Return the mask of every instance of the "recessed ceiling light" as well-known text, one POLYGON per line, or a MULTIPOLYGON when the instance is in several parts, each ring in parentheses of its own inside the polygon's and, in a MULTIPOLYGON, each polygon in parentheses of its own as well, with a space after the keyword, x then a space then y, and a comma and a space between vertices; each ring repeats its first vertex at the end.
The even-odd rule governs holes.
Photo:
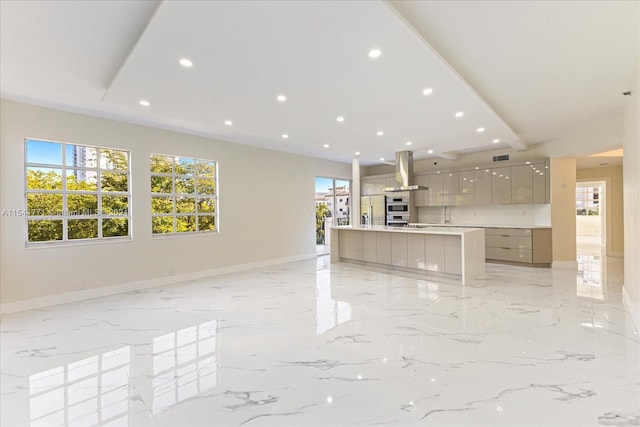
POLYGON ((286 96, 281 94, 277 96, 277 101, 281 102, 285 102, 287 98, 286 97, 286 96))
POLYGON ((331 146, 328 144, 324 144, 323 146, 324 148, 328 148, 331 146))
POLYGON ((485 129, 486 128, 480 127, 475 130, 479 133, 481 133, 485 131, 485 129))
POLYGON ((428 154, 432 154, 434 151, 435 150, 428 150, 428 154))
POLYGON ((440 174, 442 172, 438 171, 437 170, 437 174, 440 174))
POLYGON ((384 157, 382 157, 381 156, 380 161, 384 161, 384 157))
POLYGON ((369 57, 373 59, 380 57, 381 53, 381 50, 379 49, 373 49, 369 51, 369 57))
POLYGON ((455 117, 459 118, 464 116, 464 112, 460 111, 455 113, 455 117))
POLYGON ((501 141, 499 139, 495 139, 492 141, 495 145, 495 143, 499 143, 501 141))
POLYGON ((139 104, 146 107, 150 106, 150 102, 146 100, 141 100, 140 99, 139 104))
POLYGON ((382 131, 378 131, 377 134, 379 136, 383 136, 384 134, 384 132, 382 131))
POLYGON ((193 65, 192 61, 186 58, 183 58, 179 60, 180 65, 181 65, 184 67, 189 68, 193 66, 193 65))
POLYGON ((225 125, 230 126, 233 124, 232 121, 228 120, 227 119, 224 123, 225 125))
POLYGON ((532 163, 529 161, 527 161, 526 164, 529 165, 532 163))
POLYGON ((358 156, 360 155, 360 152, 358 151, 354 153, 357 157, 358 156))
POLYGON ((408 146, 412 145, 412 142, 411 141, 407 141, 406 144, 408 146))
POLYGON ((288 139, 289 135, 287 134, 282 134, 282 138, 284 139, 288 139))
POLYGON ((422 92, 422 94, 426 96, 427 95, 431 95, 433 93, 433 89, 431 88, 425 88, 422 92))
POLYGON ((339 116, 335 119, 339 122, 344 122, 344 120, 345 120, 343 116, 339 116))
POLYGON ((475 170, 479 170, 479 166, 478 168, 476 165, 475 170))

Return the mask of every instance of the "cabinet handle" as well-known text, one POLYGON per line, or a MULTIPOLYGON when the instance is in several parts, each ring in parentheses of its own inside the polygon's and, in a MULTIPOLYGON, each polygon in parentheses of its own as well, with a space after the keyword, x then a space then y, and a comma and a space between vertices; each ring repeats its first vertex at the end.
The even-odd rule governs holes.
POLYGON ((501 235, 501 237, 511 237, 511 235, 503 235, 505 234, 501 235))
POLYGON ((503 249, 508 250, 513 248, 505 247, 501 247, 501 249, 503 249))

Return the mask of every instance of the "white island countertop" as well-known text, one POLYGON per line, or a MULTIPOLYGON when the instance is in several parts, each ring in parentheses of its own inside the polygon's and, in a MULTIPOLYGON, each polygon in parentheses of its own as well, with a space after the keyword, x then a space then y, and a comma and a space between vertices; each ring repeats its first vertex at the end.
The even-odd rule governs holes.
POLYGON ((445 227, 474 228, 498 228, 521 229, 550 229, 553 227, 549 226, 525 225, 507 225, 485 224, 461 224, 449 223, 445 224, 439 223, 411 223, 410 225, 422 227, 426 226, 431 227, 445 227))
POLYGON ((483 231, 483 228, 475 228, 459 226, 441 225, 426 225, 426 224, 419 227, 405 227, 375 226, 334 226, 331 228, 338 229, 366 231, 377 231, 407 233, 438 234, 453 235, 463 235, 470 232, 483 231))

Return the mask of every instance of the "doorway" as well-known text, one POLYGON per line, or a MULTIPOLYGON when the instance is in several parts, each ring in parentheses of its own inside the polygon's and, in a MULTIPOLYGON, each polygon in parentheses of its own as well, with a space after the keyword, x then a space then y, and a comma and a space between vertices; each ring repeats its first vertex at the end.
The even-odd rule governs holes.
POLYGON ((606 219, 606 181, 584 181, 576 183, 576 243, 580 251, 584 250, 588 252, 596 252, 603 253, 606 249, 606 237, 607 232, 606 219))
POLYGON ((316 240, 316 253, 319 257, 330 253, 330 235, 329 230, 332 225, 350 225, 351 202, 350 197, 351 181, 337 178, 321 177, 316 177, 315 184, 316 240))

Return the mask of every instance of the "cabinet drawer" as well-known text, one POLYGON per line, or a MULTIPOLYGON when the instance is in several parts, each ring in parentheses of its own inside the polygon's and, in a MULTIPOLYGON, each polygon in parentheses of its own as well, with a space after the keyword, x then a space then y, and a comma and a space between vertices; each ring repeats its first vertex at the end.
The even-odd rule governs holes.
POLYGON ((531 237, 531 229, 526 229, 504 228, 486 228, 485 234, 488 235, 516 236, 524 236, 531 237))
POLYGON ((532 241, 530 237, 522 236, 493 235, 492 235, 486 235, 486 246, 489 247, 505 248, 516 249, 523 249, 532 250, 532 241))
POLYGON ((525 249, 509 249, 493 247, 486 247, 486 259, 491 259, 496 260, 516 262, 531 263, 532 261, 532 251, 525 249))

